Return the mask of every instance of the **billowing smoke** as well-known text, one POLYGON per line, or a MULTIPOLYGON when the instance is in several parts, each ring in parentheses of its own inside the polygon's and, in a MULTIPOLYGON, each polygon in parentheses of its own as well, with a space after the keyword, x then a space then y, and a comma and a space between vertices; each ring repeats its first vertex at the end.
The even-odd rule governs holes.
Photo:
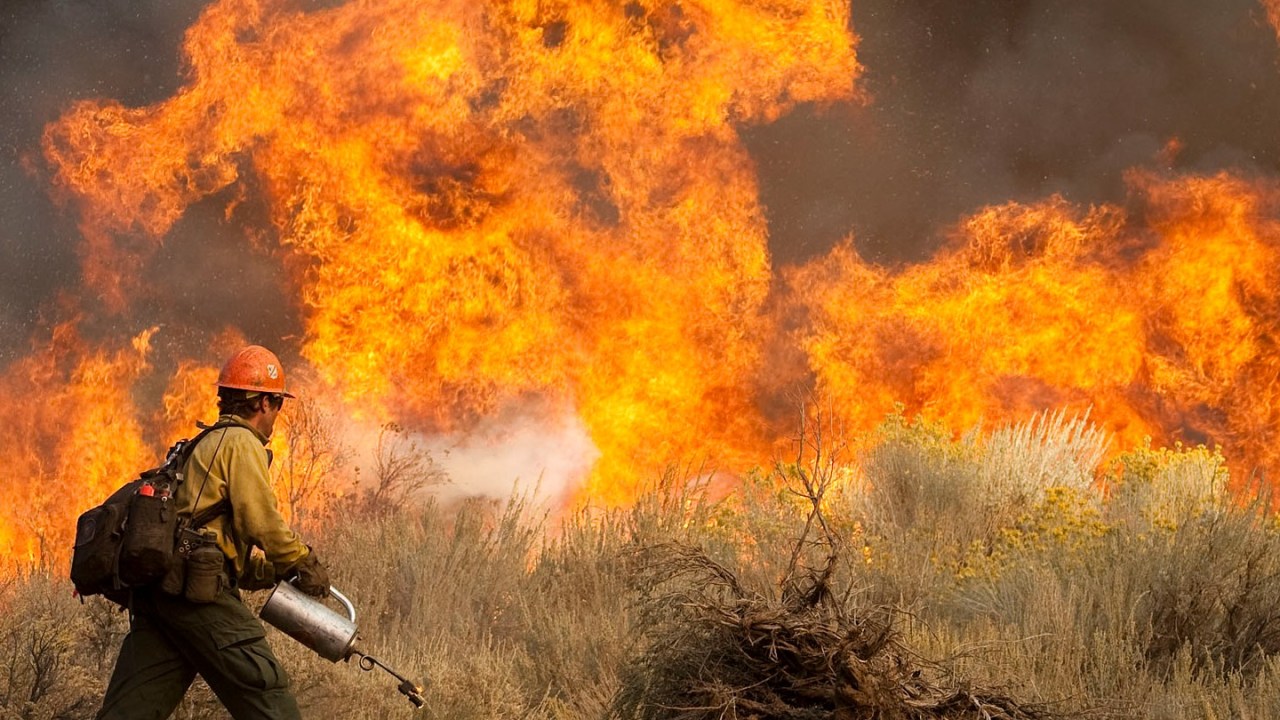
POLYGON ((1132 0, 975 0, 971 2, 854 0, 851 11, 865 73, 860 80, 873 103, 825 113, 797 113, 754 132, 749 146, 759 162, 762 201, 768 210, 772 250, 778 263, 814 257, 851 232, 863 253, 879 263, 924 259, 937 245, 938 230, 987 205, 1013 200, 1031 201, 1059 191, 1074 202, 1124 201, 1123 171, 1159 163, 1197 172, 1231 168, 1274 175, 1280 168, 1280 53, 1264 7, 1256 0, 1132 0))

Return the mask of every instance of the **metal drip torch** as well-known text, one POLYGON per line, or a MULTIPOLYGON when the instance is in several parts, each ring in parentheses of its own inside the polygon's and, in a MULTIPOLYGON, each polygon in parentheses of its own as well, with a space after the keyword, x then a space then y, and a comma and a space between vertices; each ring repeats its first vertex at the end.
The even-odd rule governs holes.
POLYGON ((356 648, 357 633, 355 609, 351 602, 335 588, 330 588, 330 594, 345 607, 348 617, 343 617, 314 598, 299 590, 288 582, 279 582, 258 614, 260 618, 330 661, 348 660, 353 656, 359 656, 358 666, 365 671, 372 671, 374 667, 380 667, 399 681, 398 691, 406 696, 415 707, 424 707, 423 687, 411 681, 382 662, 356 648))

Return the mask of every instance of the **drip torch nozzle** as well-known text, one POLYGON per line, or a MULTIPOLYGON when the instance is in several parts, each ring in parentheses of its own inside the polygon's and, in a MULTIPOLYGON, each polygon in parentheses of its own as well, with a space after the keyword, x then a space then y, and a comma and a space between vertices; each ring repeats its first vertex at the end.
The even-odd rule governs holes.
POLYGON ((358 663, 360 668, 365 671, 371 671, 375 667, 381 668, 400 682, 397 689, 401 694, 405 695, 415 707, 420 708, 425 706, 424 689, 422 685, 416 684, 379 660, 358 650, 353 650, 351 654, 360 656, 358 663))
POLYGON ((422 694, 423 688, 406 679, 398 687, 399 692, 405 695, 416 708, 422 708, 425 704, 425 700, 422 694))

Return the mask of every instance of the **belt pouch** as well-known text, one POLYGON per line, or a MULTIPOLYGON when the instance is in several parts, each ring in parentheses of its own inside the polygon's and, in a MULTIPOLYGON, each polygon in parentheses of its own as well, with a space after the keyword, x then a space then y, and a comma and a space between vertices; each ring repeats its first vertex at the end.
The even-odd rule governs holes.
POLYGON ((222 590, 228 586, 224 568, 226 560, 221 550, 213 542, 207 542, 192 550, 187 560, 184 597, 188 602, 204 604, 214 601, 222 590))

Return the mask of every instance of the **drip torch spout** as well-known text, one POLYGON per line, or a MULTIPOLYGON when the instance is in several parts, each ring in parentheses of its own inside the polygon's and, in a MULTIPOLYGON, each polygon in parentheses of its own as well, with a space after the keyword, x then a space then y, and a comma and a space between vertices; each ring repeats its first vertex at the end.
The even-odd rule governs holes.
POLYGON ((367 672, 373 670, 375 666, 381 668, 400 682, 397 689, 401 694, 405 695, 415 707, 420 708, 425 705, 425 699, 423 694, 425 690, 423 686, 415 683, 394 670, 379 660, 358 650, 353 650, 352 654, 360 657, 358 663, 360 668, 367 672))

